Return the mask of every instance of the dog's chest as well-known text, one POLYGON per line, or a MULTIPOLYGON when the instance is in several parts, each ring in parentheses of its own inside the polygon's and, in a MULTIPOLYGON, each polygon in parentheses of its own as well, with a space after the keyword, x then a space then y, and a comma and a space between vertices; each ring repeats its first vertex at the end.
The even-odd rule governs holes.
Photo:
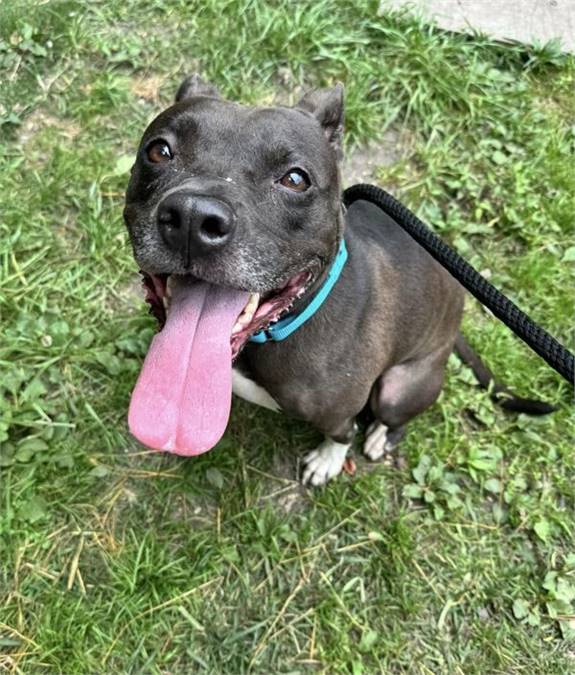
POLYGON ((250 402, 272 410, 277 412, 281 410, 278 404, 265 389, 247 377, 234 367, 232 373, 232 389, 234 394, 250 402))

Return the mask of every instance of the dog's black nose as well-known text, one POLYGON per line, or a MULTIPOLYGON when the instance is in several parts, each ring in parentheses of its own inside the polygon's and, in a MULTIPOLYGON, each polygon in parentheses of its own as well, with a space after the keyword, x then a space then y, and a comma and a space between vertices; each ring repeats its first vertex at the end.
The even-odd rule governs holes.
POLYGON ((171 194, 162 201, 158 208, 158 224, 161 235, 165 242, 172 250, 181 252, 188 261, 195 255, 222 248, 232 237, 235 227, 234 215, 230 207, 223 202, 212 197, 192 193, 184 191, 179 191, 171 194))

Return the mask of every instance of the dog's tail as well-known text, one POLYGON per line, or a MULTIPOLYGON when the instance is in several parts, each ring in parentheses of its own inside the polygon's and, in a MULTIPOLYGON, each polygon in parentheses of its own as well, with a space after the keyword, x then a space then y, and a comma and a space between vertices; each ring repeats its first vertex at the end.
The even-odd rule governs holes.
POLYGON ((470 367, 482 388, 491 390, 491 399, 504 409, 515 412, 521 412, 533 415, 546 415, 558 409, 545 402, 537 400, 524 398, 517 396, 504 385, 498 382, 493 374, 460 333, 456 340, 454 350, 461 360, 470 367))

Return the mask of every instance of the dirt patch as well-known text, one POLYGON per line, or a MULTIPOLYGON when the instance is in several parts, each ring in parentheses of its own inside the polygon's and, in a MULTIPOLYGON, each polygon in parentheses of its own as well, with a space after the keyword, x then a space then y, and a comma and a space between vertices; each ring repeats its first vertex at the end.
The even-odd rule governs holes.
POLYGON ((157 75, 144 75, 133 78, 130 87, 133 94, 138 98, 148 103, 159 104, 162 100, 160 92, 167 79, 165 76, 157 75))
POLYGON ((378 143, 370 143, 359 147, 345 157, 342 166, 342 175, 344 187, 358 183, 369 183, 374 182, 378 168, 390 166, 402 159, 406 152, 400 134, 394 130, 388 130, 384 135, 383 139, 378 143))
POLYGON ((212 527, 218 522, 218 504, 215 500, 211 501, 204 497, 195 497, 192 504, 190 499, 184 495, 180 494, 175 494, 170 514, 170 518, 175 521, 187 523, 191 528, 198 529, 204 527, 212 527))
POLYGON ((279 67, 275 77, 275 93, 270 96, 269 100, 262 102, 262 105, 287 106, 295 106, 312 87, 301 85, 289 67, 279 67))
POLYGON ((124 284, 115 290, 113 301, 114 310, 131 313, 139 311, 145 306, 145 294, 142 282, 142 277, 136 271, 124 284))
POLYGON ((301 512, 309 505, 309 501, 306 488, 302 485, 298 479, 301 469, 299 459, 299 455, 292 453, 279 453, 275 452, 271 472, 273 476, 280 479, 283 486, 276 481, 270 480, 268 488, 266 491, 279 510, 287 514, 301 512))
POLYGON ((24 146, 28 144, 35 138, 38 133, 47 128, 51 128, 56 129, 61 136, 69 140, 73 139, 81 132, 81 128, 75 121, 56 118, 40 108, 31 113, 24 121, 19 131, 18 138, 18 142, 24 146))

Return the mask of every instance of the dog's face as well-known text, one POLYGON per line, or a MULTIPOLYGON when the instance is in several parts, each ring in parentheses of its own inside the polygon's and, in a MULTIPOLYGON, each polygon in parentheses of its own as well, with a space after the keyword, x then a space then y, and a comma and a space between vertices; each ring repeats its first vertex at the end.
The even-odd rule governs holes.
POLYGON ((137 261, 143 271, 151 275, 188 275, 215 284, 265 295, 276 291, 299 275, 301 283, 309 285, 335 255, 342 226, 338 166, 343 120, 342 87, 307 95, 295 108, 252 108, 221 100, 214 88, 190 77, 180 88, 175 104, 159 115, 144 132, 128 188, 124 215, 137 261))

